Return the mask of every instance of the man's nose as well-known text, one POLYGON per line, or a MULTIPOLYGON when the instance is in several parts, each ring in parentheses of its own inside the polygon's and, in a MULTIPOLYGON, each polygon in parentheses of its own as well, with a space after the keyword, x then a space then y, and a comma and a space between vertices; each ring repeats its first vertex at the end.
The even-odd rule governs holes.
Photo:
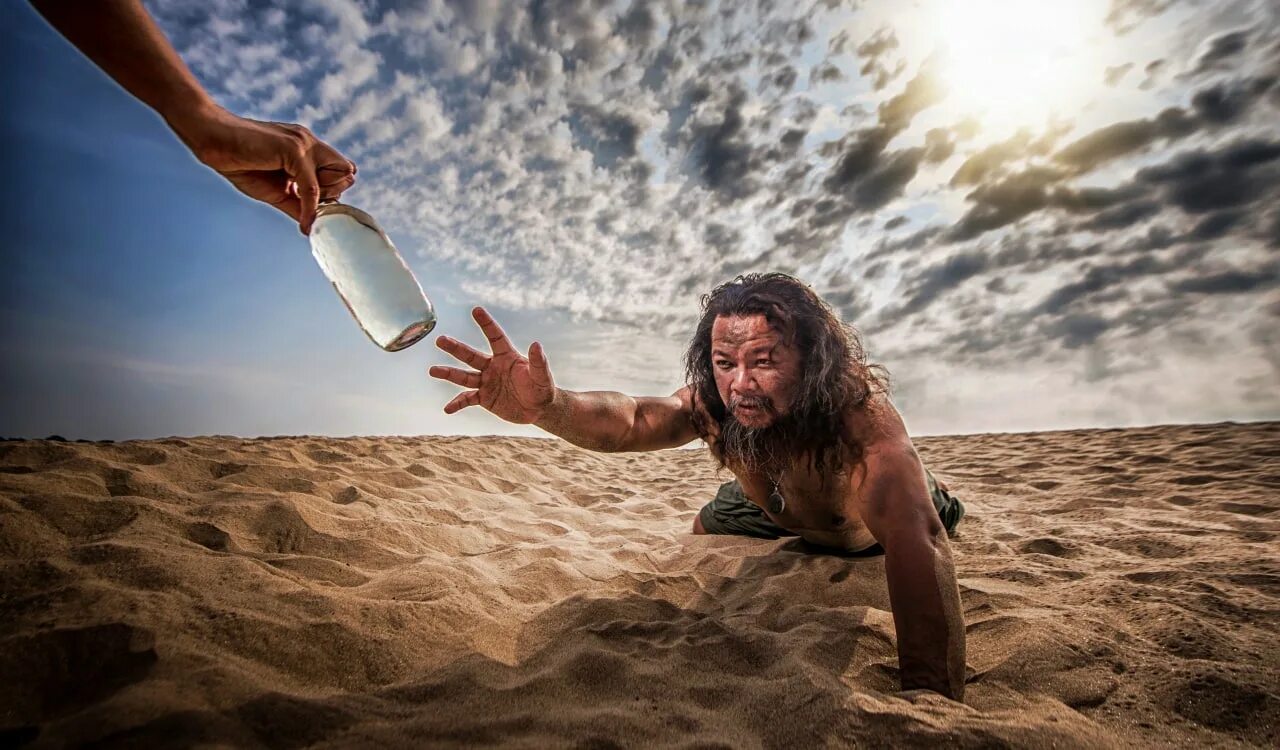
POLYGON ((749 393, 755 390, 755 380, 753 375, 749 369, 745 367, 739 367, 735 371, 732 383, 732 390, 736 393, 742 394, 749 393))

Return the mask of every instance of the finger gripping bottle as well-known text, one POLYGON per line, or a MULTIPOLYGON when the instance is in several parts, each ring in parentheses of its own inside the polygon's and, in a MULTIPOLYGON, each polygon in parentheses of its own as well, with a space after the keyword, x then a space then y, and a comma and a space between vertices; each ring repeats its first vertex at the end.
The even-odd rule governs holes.
POLYGON ((432 305, 386 233, 370 215, 356 208, 333 201, 321 201, 309 236, 313 255, 353 316, 367 335, 385 351, 397 351, 407 348, 427 335, 435 326, 436 316, 432 305))

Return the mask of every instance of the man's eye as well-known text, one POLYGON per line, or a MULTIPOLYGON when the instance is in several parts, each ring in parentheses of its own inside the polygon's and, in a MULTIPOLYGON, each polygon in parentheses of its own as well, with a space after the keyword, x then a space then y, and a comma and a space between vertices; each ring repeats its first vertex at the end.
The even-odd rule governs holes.
POLYGON ((773 363, 768 359, 757 359, 756 362, 756 366, 768 366, 773 363))
POLYGON ((732 363, 725 360, 722 360, 715 362, 716 367, 717 367, 723 370, 728 369, 732 367, 732 363))

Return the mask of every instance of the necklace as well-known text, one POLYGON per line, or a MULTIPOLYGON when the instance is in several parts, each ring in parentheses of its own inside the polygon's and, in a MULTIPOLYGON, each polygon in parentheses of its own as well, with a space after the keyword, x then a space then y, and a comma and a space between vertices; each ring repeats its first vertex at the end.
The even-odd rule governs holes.
POLYGON ((780 483, 780 478, 772 481, 773 487, 769 497, 769 511, 773 514, 780 514, 785 510, 786 504, 786 500, 780 491, 779 485, 780 483))

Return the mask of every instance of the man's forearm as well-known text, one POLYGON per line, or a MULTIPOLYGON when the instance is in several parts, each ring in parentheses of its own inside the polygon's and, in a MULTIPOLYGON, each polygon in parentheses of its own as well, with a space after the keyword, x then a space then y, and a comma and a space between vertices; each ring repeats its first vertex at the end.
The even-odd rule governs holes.
POLYGON ((635 421, 637 403, 634 398, 621 393, 604 391, 576 392, 557 388, 555 396, 535 425, 576 445, 590 450, 611 452, 625 449, 625 441, 635 421))
POLYGON ((77 48, 119 84, 162 116, 178 132, 201 112, 217 106, 196 79, 142 5, 140 0, 94 0, 90 3, 71 0, 32 0, 32 4, 45 19, 77 48))
POLYGON ((903 690, 930 689, 958 701, 963 701, 965 670, 965 631, 958 589, 945 532, 940 531, 932 540, 924 535, 913 535, 886 545, 886 571, 898 640, 901 682, 903 690))

